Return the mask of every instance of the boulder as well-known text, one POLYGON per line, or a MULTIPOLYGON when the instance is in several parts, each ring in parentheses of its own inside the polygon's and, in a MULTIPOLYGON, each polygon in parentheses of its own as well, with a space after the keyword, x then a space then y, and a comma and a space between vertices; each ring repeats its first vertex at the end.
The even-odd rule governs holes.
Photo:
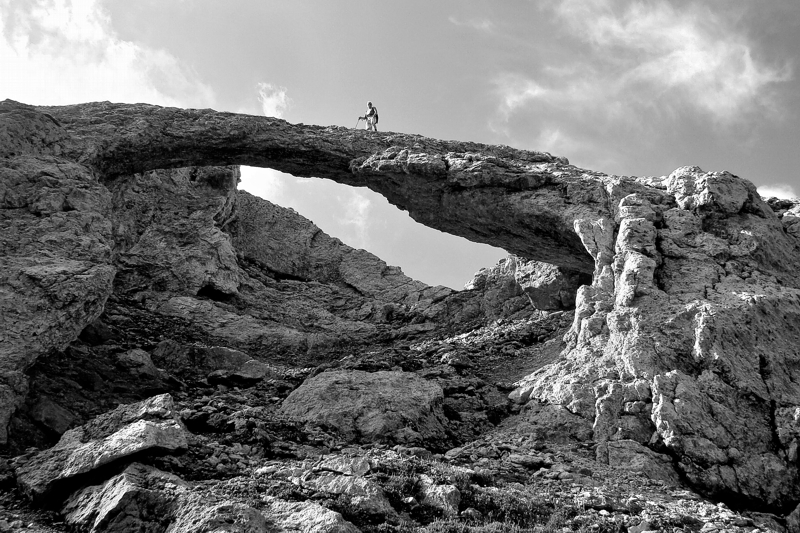
POLYGON ((53 448, 40 452, 16 469, 17 482, 21 490, 29 497, 37 501, 60 499, 95 472, 123 460, 129 461, 144 453, 169 453, 185 450, 187 446, 186 433, 175 414, 172 399, 167 393, 133 404, 121 406, 110 412, 96 418, 84 425, 67 431, 53 448))
POLYGON ((428 476, 424 474, 420 476, 420 495, 419 500, 420 504, 437 509, 447 516, 457 516, 461 497, 460 491, 454 485, 448 484, 437 484, 428 476))
POLYGON ((591 277, 585 274, 542 262, 526 260, 517 256, 511 255, 500 260, 496 266, 482 269, 464 286, 465 290, 477 290, 482 292, 481 303, 484 314, 489 318, 506 317, 530 308, 549 311, 574 309, 577 290, 581 285, 591 283, 591 277))
POLYGON ((266 495, 263 499, 264 512, 277 527, 287 531, 296 531, 300 533, 360 533, 360 530, 351 523, 344 519, 340 513, 328 509, 311 501, 297 502, 290 502, 266 495))
POLYGON ((405 444, 439 441, 445 437, 445 419, 442 408, 444 397, 441 387, 414 374, 397 371, 384 371, 372 373, 354 370, 324 372, 308 379, 282 402, 279 413, 292 419, 323 426, 335 430, 348 440, 354 442, 387 442, 405 444))
POLYGON ((609 441, 601 443, 596 450, 596 455, 598 462, 605 463, 612 467, 638 472, 650 479, 664 481, 676 485, 680 484, 680 478, 673 465, 671 458, 653 451, 637 442, 630 440, 620 440, 618 441, 609 441))
POLYGON ((131 373, 142 376, 158 379, 164 377, 162 372, 156 368, 148 353, 141 349, 132 349, 117 355, 117 363, 131 373))
POLYGON ((124 533, 130 531, 159 531, 164 529, 164 518, 170 515, 172 504, 171 499, 175 497, 177 492, 186 488, 186 484, 178 477, 138 463, 133 463, 122 472, 100 485, 89 486, 76 492, 69 497, 62 509, 65 523, 72 527, 91 533, 124 533))
POLYGON ((59 435, 63 434, 76 420, 76 416, 71 412, 48 398, 42 398, 34 404, 29 411, 29 413, 32 419, 53 432, 59 435))
POLYGON ((91 533, 126 533, 132 531, 183 533, 193 533, 199 531, 224 531, 234 533, 265 533, 273 530, 261 512, 245 504, 199 493, 178 477, 144 465, 135 463, 101 485, 90 486, 73 494, 62 508, 66 523, 74 528, 91 533))
POLYGON ((524 407, 520 415, 503 423, 506 426, 513 424, 516 429, 528 434, 536 440, 561 443, 572 442, 585 442, 593 439, 592 422, 573 413, 564 406, 558 405, 544 404, 536 400, 531 400, 524 407))
POLYGON ((207 378, 209 383, 214 384, 222 384, 231 387, 235 386, 242 387, 249 387, 254 385, 261 381, 270 375, 275 375, 274 368, 267 364, 257 360, 248 360, 239 367, 234 370, 218 370, 210 373, 207 378))
POLYGON ((321 492, 344 497, 356 512, 375 518, 385 519, 396 514, 381 487, 373 481, 360 476, 341 475, 327 472, 305 481, 304 485, 321 492))

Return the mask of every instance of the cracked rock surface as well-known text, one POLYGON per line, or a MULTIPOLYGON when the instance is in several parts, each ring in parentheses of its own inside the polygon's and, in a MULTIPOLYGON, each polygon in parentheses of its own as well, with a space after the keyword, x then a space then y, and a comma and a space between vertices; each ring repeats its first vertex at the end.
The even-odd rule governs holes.
POLYGON ((11 487, 33 499, 66 498, 55 522, 99 532, 124 527, 128 518, 148 528, 222 527, 215 516, 243 531, 287 530, 344 531, 433 527, 436 520, 465 525, 524 520, 527 527, 660 528, 771 530, 798 528, 800 409, 800 206, 794 201, 761 198, 751 183, 732 174, 684 167, 662 177, 613 176, 578 168, 551 154, 395 133, 288 124, 278 119, 107 102, 40 108, 0 101, 0 336, 0 446, 15 459, 0 463, 0 488, 11 487), (478 273, 462 292, 426 286, 364 251, 351 249, 295 213, 235 190, 241 163, 373 189, 424 225, 508 250, 510 257, 478 273), (634 480, 623 501, 608 497, 615 480, 634 480), (750 514, 706 506, 705 496, 750 514), (165 517, 163 523, 148 523, 155 509, 165 517), (632 497, 637 489, 649 495, 647 502, 632 497))

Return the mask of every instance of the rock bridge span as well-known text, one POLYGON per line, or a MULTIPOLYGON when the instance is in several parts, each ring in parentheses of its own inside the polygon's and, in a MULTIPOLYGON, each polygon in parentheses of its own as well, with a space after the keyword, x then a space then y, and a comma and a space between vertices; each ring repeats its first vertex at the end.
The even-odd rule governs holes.
POLYGON ((367 187, 380 194, 421 224, 474 241, 496 246, 518 255, 591 274, 595 264, 572 227, 574 219, 607 217, 612 213, 607 188, 612 178, 570 166, 565 159, 543 153, 468 142, 442 141, 415 135, 387 132, 375 133, 341 127, 294 125, 279 119, 202 110, 188 110, 140 104, 100 103, 37 108, 52 117, 71 138, 65 139, 63 155, 97 169, 105 178, 157 169, 193 166, 242 165, 275 169, 299 177, 318 177, 357 187, 367 187))

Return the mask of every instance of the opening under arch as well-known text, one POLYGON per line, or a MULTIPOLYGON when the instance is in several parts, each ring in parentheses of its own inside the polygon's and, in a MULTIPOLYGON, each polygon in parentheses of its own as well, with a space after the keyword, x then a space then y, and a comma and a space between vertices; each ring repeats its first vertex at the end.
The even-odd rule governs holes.
POLYGON ((406 275, 430 285, 442 285, 458 290, 481 268, 495 265, 498 260, 509 255, 504 250, 475 242, 430 228, 415 221, 405 212, 392 205, 381 195, 366 188, 357 188, 318 178, 299 178, 275 170, 242 166, 239 188, 283 207, 291 208, 310 220, 328 234, 339 239, 349 246, 367 250, 391 265, 400 266, 406 275))

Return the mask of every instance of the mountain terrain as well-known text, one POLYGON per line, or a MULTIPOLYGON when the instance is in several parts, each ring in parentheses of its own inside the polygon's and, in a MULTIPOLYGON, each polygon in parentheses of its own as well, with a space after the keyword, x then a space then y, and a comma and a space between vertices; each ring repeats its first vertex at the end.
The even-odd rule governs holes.
POLYGON ((613 176, 576 167, 552 154, 396 133, 291 124, 275 118, 105 102, 42 108, 7 100, 0 107, 0 531, 300 531, 309 532, 394 531, 800 531, 798 444, 800 430, 800 202, 761 198, 751 182, 729 173, 682 167, 662 177, 613 176), (259 166, 371 189, 427 226, 506 249, 509 257, 477 273, 462 291, 425 285, 366 251, 350 248, 295 212, 238 190, 239 165, 259 166))

